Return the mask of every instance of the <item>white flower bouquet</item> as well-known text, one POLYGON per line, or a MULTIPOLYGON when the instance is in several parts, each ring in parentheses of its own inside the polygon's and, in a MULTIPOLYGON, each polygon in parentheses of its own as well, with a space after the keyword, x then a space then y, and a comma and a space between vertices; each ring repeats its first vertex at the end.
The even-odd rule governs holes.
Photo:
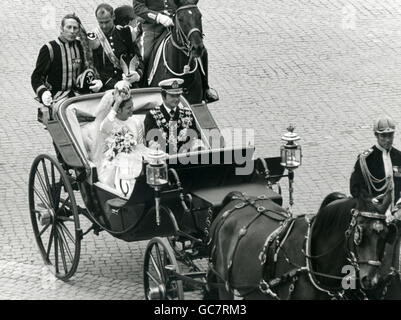
POLYGON ((136 136, 125 126, 124 126, 117 129, 113 129, 110 136, 105 140, 105 151, 104 149, 106 159, 110 161, 114 160, 120 153, 128 154, 132 152, 137 144, 136 136))

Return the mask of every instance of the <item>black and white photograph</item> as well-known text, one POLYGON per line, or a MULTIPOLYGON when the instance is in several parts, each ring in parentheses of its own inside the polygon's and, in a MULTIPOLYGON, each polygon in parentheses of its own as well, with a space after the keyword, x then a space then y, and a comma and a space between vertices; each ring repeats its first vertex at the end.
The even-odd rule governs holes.
POLYGON ((178 300, 182 303, 154 302, 147 313, 174 318, 246 316, 256 311, 248 300, 401 300, 400 240, 401 232, 401 0, 261 0, 247 1, 225 0, 53 0, 0 1, 0 103, 0 300, 114 300, 178 300), (196 306, 183 303, 195 299, 196 306))

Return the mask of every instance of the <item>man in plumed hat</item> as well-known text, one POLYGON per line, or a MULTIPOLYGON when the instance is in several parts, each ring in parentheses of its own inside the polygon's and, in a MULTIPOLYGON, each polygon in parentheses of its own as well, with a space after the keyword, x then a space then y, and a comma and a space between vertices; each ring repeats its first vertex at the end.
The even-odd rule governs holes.
POLYGON ((96 92, 102 88, 102 82, 93 78, 93 73, 89 83, 85 87, 83 83, 84 76, 79 77, 83 73, 85 66, 85 58, 82 46, 77 37, 80 31, 81 23, 79 17, 74 14, 69 14, 64 16, 61 22, 61 31, 59 37, 55 40, 49 42, 42 46, 37 59, 36 66, 31 76, 31 84, 40 102, 46 106, 50 106, 52 102, 56 102, 64 98, 74 96, 79 90, 96 92))
POLYGON ((180 104, 180 97, 183 91, 183 86, 184 80, 179 78, 171 78, 160 82, 159 85, 162 90, 162 97, 163 101, 162 105, 156 107, 147 113, 144 122, 146 142, 149 147, 157 147, 170 154, 174 154, 191 150, 203 146, 200 137, 199 131, 196 126, 194 117, 191 110, 187 107, 180 104))
MULTIPOLYGON (((137 87, 143 73, 143 63, 141 54, 136 42, 136 32, 129 26, 116 26, 115 23, 116 16, 113 7, 105 2, 96 7, 95 14, 99 26, 92 32, 87 34, 93 54, 94 65, 104 85, 103 90, 113 89, 116 83, 121 80, 125 80, 130 83, 131 87, 137 87)), ((127 13, 123 10, 123 12, 119 12, 119 18, 127 13)))
POLYGON ((393 143, 395 130, 395 124, 392 118, 385 116, 381 116, 374 123, 373 130, 377 140, 376 144, 359 155, 354 167, 350 180, 350 191, 353 197, 358 198, 362 198, 375 197, 386 192, 388 190, 392 189, 392 200, 391 209, 400 198, 401 186, 401 152, 397 149, 393 147, 393 143))
MULTIPOLYGON (((172 18, 177 8, 176 1, 174 0, 133 0, 133 6, 135 14, 143 20, 142 27, 143 31, 141 39, 142 56, 146 67, 149 61, 150 55, 155 45, 166 29, 174 25, 172 18)), ((208 76, 208 55, 206 47, 201 59, 205 75, 202 74, 202 82, 204 89, 206 102, 213 102, 219 99, 217 92, 209 87, 208 76)))

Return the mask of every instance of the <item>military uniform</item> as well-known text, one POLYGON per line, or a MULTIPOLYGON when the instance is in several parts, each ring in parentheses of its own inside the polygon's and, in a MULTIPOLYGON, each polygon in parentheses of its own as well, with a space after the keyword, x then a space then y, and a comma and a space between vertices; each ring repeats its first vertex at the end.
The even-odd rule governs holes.
MULTIPOLYGON (((137 45, 132 39, 131 29, 128 26, 121 28, 114 27, 110 34, 105 35, 116 58, 117 58, 119 62, 122 55, 128 66, 131 59, 136 56, 139 62, 136 72, 137 72, 141 78, 143 74, 143 63, 141 55, 137 45)), ((103 83, 103 90, 113 89, 116 83, 122 79, 122 69, 111 62, 104 50, 98 39, 94 39, 94 34, 90 34, 93 50, 94 65, 103 83)), ((132 84, 136 87, 136 83, 132 84)))
MULTIPOLYGON (((173 19, 177 6, 174 0, 133 0, 133 7, 136 15, 143 20, 142 26, 143 32, 141 40, 142 56, 146 67, 148 64, 149 57, 155 45, 160 37, 166 29, 162 24, 158 24, 156 20, 159 13, 168 16, 173 19)), ((204 91, 209 90, 208 73, 208 53, 206 47, 201 58, 202 63, 205 74, 202 73, 202 83, 204 91)), ((212 97, 206 97, 206 100, 215 101, 212 97)))
POLYGON ((84 59, 84 55, 81 43, 77 40, 69 42, 68 42, 59 38, 42 46, 37 59, 36 66, 31 76, 31 84, 33 89, 36 93, 41 102, 42 94, 47 90, 51 91, 52 96, 55 101, 68 96, 73 96, 76 89, 76 80, 77 78, 85 68, 84 59))
POLYGON ((152 51, 154 46, 159 38, 163 33, 166 29, 162 24, 158 24, 156 20, 158 13, 163 14, 172 18, 177 8, 174 0, 133 0, 133 7, 136 15, 143 20, 142 25, 143 32, 142 39, 142 56, 146 65, 147 65, 150 54, 152 51))
MULTIPOLYGON (((350 191, 353 197, 357 198, 362 197, 374 197, 385 192, 385 190, 381 190, 386 182, 385 179, 385 166, 383 158, 383 149, 375 145, 375 146, 359 155, 354 167, 354 170, 350 179, 350 191), (369 187, 361 169, 361 159, 366 160, 366 164, 371 175, 378 181, 372 185, 375 187, 369 187)), ((391 148, 389 153, 392 166, 392 179, 394 187, 393 200, 393 205, 400 199, 401 185, 401 152, 395 148, 391 148)))
POLYGON ((157 141, 160 145, 162 150, 168 153, 174 154, 180 151, 184 144, 186 144, 193 138, 199 139, 199 132, 196 127, 192 112, 189 108, 181 106, 176 107, 172 116, 163 103, 162 104, 147 113, 144 121, 145 135, 147 141, 147 145, 149 145, 150 141, 157 141), (196 133, 197 137, 190 136, 186 136, 182 139, 179 138, 181 133, 185 128, 193 130, 192 133, 196 133), (160 138, 155 139, 155 134, 150 133, 148 137, 148 133, 153 129, 158 129, 158 137, 160 138), (177 145, 173 147, 169 146, 173 143, 177 145), (171 143, 171 139, 175 140, 171 143), (161 141, 158 139, 162 138, 161 141))

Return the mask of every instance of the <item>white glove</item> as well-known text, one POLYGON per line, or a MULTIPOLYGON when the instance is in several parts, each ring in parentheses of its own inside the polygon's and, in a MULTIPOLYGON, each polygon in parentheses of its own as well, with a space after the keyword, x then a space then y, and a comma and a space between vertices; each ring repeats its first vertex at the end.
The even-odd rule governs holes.
POLYGON ((45 106, 50 106, 52 102, 52 97, 51 92, 47 90, 43 93, 41 98, 42 102, 45 106))
POLYGON ((131 84, 135 82, 138 82, 140 80, 140 76, 135 70, 134 72, 128 75, 123 74, 123 76, 122 76, 124 81, 128 81, 131 84))
POLYGON ((173 20, 169 17, 165 15, 159 13, 156 18, 156 22, 163 25, 163 26, 167 27, 172 26, 174 25, 173 20))
POLYGON ((129 83, 126 82, 128 81, 122 80, 119 81, 115 84, 114 89, 116 89, 118 91, 129 92, 130 88, 129 83))
POLYGON ((103 84, 101 80, 97 79, 95 81, 94 79, 91 83, 92 85, 88 88, 91 90, 96 93, 97 92, 103 87, 103 84))

